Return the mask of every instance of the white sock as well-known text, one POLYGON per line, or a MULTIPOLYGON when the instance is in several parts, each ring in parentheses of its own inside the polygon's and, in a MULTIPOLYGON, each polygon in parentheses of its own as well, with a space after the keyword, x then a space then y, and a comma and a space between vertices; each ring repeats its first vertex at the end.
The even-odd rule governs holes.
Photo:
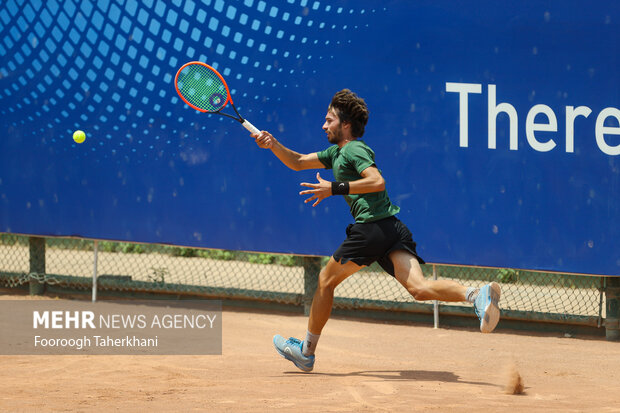
POLYGON ((479 291, 479 288, 469 287, 466 292, 466 300, 471 303, 473 304, 478 295, 479 291))
POLYGON ((306 356, 314 355, 318 341, 320 337, 320 335, 316 335, 311 333, 307 331, 306 339, 303 343, 302 353, 305 357, 306 356))

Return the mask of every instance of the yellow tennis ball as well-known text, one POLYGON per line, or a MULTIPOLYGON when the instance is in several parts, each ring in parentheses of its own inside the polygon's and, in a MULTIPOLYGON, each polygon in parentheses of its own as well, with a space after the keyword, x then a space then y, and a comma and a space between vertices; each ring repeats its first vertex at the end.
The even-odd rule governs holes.
POLYGON ((85 141, 86 136, 83 130, 76 130, 73 134, 73 140, 77 143, 79 144, 85 141))

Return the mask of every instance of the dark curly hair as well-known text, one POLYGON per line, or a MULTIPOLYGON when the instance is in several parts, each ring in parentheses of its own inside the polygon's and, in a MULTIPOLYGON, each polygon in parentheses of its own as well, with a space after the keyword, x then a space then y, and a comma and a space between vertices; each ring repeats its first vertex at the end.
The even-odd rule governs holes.
POLYGON ((369 113, 367 106, 364 100, 348 89, 343 89, 335 94, 332 99, 329 108, 334 110, 338 116, 341 123, 343 122, 351 124, 351 130, 353 137, 360 137, 364 135, 366 125, 368 121, 369 113))

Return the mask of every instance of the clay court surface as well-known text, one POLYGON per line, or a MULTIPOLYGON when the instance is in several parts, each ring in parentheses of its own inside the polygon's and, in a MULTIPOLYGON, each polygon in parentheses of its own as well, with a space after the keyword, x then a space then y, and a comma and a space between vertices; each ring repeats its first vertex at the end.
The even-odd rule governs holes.
MULTIPOLYGON (((537 335, 500 331, 486 336, 473 330, 453 329, 437 329, 427 326, 373 322, 336 318, 329 321, 319 344, 314 373, 300 373, 293 365, 276 354, 270 341, 275 333, 300 336, 305 332, 306 318, 300 315, 251 312, 224 308, 223 316, 223 354, 214 356, 0 356, 0 411, 153 411, 303 411, 330 412, 369 411, 492 411, 620 412, 620 343, 607 342, 603 339, 571 338, 557 335, 537 335), (525 383, 525 395, 505 395, 506 369, 514 361, 525 383)), ((0 299, 30 299, 3 294, 0 299)))

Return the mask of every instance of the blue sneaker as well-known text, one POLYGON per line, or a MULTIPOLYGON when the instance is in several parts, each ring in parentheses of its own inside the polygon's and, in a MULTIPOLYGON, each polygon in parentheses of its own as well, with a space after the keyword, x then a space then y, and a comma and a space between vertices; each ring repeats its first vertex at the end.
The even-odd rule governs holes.
POLYGON ((315 357, 314 355, 308 356, 303 356, 302 350, 303 342, 293 337, 286 339, 279 335, 274 335, 273 342, 275 347, 279 354, 288 360, 292 361, 300 370, 307 372, 313 371, 315 357))
POLYGON ((493 331, 497 325, 500 317, 499 302, 501 291, 499 284, 495 282, 491 282, 480 289, 477 297, 474 303, 474 309, 476 314, 480 320, 480 330, 484 333, 489 333, 493 331))

